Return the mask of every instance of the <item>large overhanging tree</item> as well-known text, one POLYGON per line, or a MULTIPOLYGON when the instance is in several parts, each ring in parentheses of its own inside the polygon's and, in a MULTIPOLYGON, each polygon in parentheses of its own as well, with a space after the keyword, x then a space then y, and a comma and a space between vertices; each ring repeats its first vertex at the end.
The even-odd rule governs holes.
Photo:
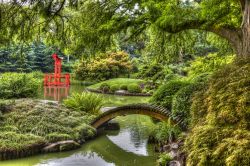
MULTIPOLYGON (((36 33, 41 33, 42 30, 49 32, 58 32, 58 30, 68 27, 77 30, 84 26, 78 21, 78 25, 74 25, 75 21, 70 23, 69 11, 79 12, 83 18, 83 24, 87 23, 95 28, 98 34, 109 35, 129 28, 131 35, 136 35, 142 32, 147 28, 153 25, 167 33, 177 33, 191 29, 197 29, 212 32, 224 38, 230 42, 237 55, 241 57, 245 57, 250 55, 250 0, 121 0, 48 0, 44 1, 34 0, 8 0, 9 4, 6 8, 6 2, 1 4, 1 38, 7 33, 18 31, 18 24, 20 24, 20 28, 35 28, 45 23, 49 28, 52 24, 48 22, 53 21, 55 26, 60 28, 51 29, 46 27, 41 30, 37 28, 36 33), (38 15, 47 21, 41 21, 38 25, 36 22, 38 15), (64 8, 68 8, 73 5, 75 7, 65 11, 64 8), (11 11, 7 8, 10 7, 11 11), (12 20, 16 23, 15 25, 12 20)), ((72 36, 79 39, 79 34, 75 33, 77 35, 71 35, 71 39, 74 40, 72 36)), ((28 32, 20 31, 21 34, 32 32, 34 35, 34 31, 29 30, 28 32)), ((65 37, 65 33, 60 33, 65 37)), ((84 33, 79 33, 83 35, 84 33)))
POLYGON ((125 1, 107 1, 91 2, 94 3, 99 4, 98 7, 103 6, 102 10, 106 10, 108 12, 113 11, 114 14, 104 24, 100 26, 100 30, 103 30, 107 35, 107 32, 115 32, 130 27, 134 27, 134 34, 141 32, 146 28, 153 25, 166 32, 171 33, 178 33, 182 31, 193 29, 197 29, 215 33, 216 34, 229 41, 238 56, 243 57, 250 55, 250 0, 197 0, 195 1, 187 0, 127 0, 125 1), (112 6, 116 7, 111 8, 112 6))

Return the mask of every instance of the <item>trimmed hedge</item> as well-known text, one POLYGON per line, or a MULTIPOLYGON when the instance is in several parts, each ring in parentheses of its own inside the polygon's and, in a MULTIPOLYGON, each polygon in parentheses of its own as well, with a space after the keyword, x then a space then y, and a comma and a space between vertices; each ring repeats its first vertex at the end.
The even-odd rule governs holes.
POLYGON ((191 117, 190 112, 192 101, 192 97, 194 93, 195 92, 199 89, 205 84, 201 83, 193 83, 189 85, 186 85, 188 86, 182 88, 173 96, 172 107, 172 112, 174 117, 178 117, 181 118, 184 124, 184 126, 188 126, 189 122, 190 124, 190 119, 191 117))
POLYGON ((157 89, 150 100, 150 102, 155 104, 160 105, 170 110, 171 110, 172 106, 172 100, 174 95, 182 88, 188 85, 188 83, 182 81, 176 80, 175 80, 168 82, 168 83, 161 86, 157 89))
POLYGON ((110 91, 114 93, 115 92, 118 90, 119 90, 119 85, 113 85, 110 87, 110 91))
POLYGON ((137 84, 132 84, 128 85, 128 92, 133 93, 141 93, 142 91, 141 87, 137 84))
POLYGON ((121 90, 128 90, 128 86, 126 84, 122 84, 120 87, 121 90))
POLYGON ((110 87, 109 84, 105 83, 102 83, 99 88, 99 89, 105 93, 110 91, 110 87))

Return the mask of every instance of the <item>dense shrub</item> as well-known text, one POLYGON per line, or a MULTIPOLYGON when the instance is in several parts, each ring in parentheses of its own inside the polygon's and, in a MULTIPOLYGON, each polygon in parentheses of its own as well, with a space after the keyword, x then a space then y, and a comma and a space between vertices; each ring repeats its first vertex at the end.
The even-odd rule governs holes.
POLYGON ((5 73, 0 75, 0 98, 19 98, 34 97, 38 94, 41 83, 40 79, 35 78, 33 74, 17 73, 5 73))
POLYGON ((87 92, 84 92, 80 94, 76 93, 72 94, 68 99, 64 100, 64 104, 67 105, 65 106, 76 111, 81 111, 92 114, 98 114, 100 110, 100 109, 103 105, 103 98, 96 94, 87 92))
POLYGON ((153 63, 155 64, 148 65, 148 64, 142 67, 142 70, 141 68, 139 75, 138 73, 138 78, 142 78, 146 79, 147 78, 151 78, 159 73, 161 73, 163 71, 163 67, 157 63, 153 63))
POLYGON ((165 166, 170 164, 168 163, 174 159, 167 153, 163 153, 159 155, 159 159, 157 161, 159 166, 165 166))
POLYGON ((24 151, 27 150, 35 144, 45 143, 71 139, 76 140, 82 139, 86 139, 92 136, 96 132, 91 126, 87 125, 95 117, 87 115, 83 112, 73 111, 57 105, 50 104, 45 104, 42 102, 26 99, 24 100, 18 100, 14 103, 10 112, 3 114, 3 118, 0 122, 0 152, 6 150, 13 150, 17 151, 20 150, 24 151))
POLYGON ((132 84, 128 85, 128 92, 133 93, 141 93, 142 89, 141 88, 138 84, 132 84))
POLYGON ((176 80, 175 80, 168 82, 169 83, 163 85, 159 87, 153 95, 149 102, 151 102, 155 104, 160 105, 169 109, 170 111, 172 106, 172 101, 173 97, 178 91, 179 90, 187 85, 189 85, 185 82, 176 80))
POLYGON ((176 126, 169 124, 171 123, 165 122, 160 122, 156 124, 152 133, 151 134, 155 139, 157 141, 160 143, 171 142, 176 140, 181 132, 180 128, 179 128, 176 126))
POLYGON ((218 70, 227 64, 231 63, 233 60, 234 56, 230 55, 231 56, 221 56, 217 54, 210 54, 204 57, 200 57, 196 58, 186 70, 188 71, 188 75, 194 77, 201 74, 206 73, 211 73, 218 70))
POLYGON ((120 87, 121 90, 128 90, 128 86, 126 84, 122 84, 120 87))
POLYGON ((119 85, 112 85, 110 88, 111 92, 113 92, 113 93, 118 90, 119 90, 119 85))
POLYGON ((198 76, 188 85, 182 88, 173 96, 172 107, 172 115, 175 117, 181 118, 183 121, 184 126, 188 127, 189 122, 191 117, 190 112, 192 101, 193 94, 197 91, 202 90, 202 88, 204 88, 209 77, 209 75, 205 74, 201 74, 203 75, 198 76))
POLYGON ((167 65, 165 65, 157 63, 152 63, 154 64, 147 64, 141 67, 140 71, 137 76, 137 78, 140 78, 152 81, 152 82, 157 83, 163 81, 169 80, 165 78, 167 75, 171 75, 175 73, 174 72, 172 68, 171 68, 167 65))
POLYGON ((132 64, 130 60, 129 56, 126 52, 120 51, 116 52, 109 52, 102 54, 96 55, 95 57, 90 60, 86 61, 82 61, 76 64, 74 72, 76 76, 77 79, 84 80, 107 80, 112 78, 116 78, 120 75, 124 74, 128 74, 131 70, 132 68, 132 64))
POLYGON ((105 92, 105 93, 110 91, 110 85, 106 83, 102 83, 99 88, 101 91, 105 92))
POLYGON ((238 165, 245 166, 250 165, 250 119, 250 73, 250 59, 240 60, 224 67, 213 75, 209 81, 207 87, 198 92, 194 96, 191 108, 192 122, 191 120, 192 130, 187 139, 185 144, 185 148, 188 154, 187 161, 187 165, 207 165, 220 166, 225 165, 229 166, 238 165))

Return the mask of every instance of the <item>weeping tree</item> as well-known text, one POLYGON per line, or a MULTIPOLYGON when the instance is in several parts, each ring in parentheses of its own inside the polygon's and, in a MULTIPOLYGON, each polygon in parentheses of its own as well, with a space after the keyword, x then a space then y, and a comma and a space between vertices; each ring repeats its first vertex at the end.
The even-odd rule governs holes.
POLYGON ((85 1, 84 6, 91 6, 91 8, 81 8, 82 13, 91 13, 91 20, 88 21, 99 24, 96 26, 98 32, 104 35, 110 35, 125 30, 129 29, 131 36, 140 34, 149 27, 155 26, 167 33, 177 33, 192 29, 201 30, 214 33, 227 40, 234 49, 236 54, 240 57, 245 57, 250 55, 250 0, 199 0, 193 1, 185 0, 134 0, 114 1, 109 0, 105 1, 85 1), (95 11, 103 13, 106 17, 101 20, 95 15, 95 11))
POLYGON ((195 29, 202 30, 214 33, 226 39, 232 46, 239 57, 247 57, 250 53, 250 0, 125 0, 121 1, 115 0, 96 1, 88 0, 47 0, 43 1, 37 0, 10 0, 8 1, 2 1, 0 5, 0 29, 1 43, 4 43, 10 39, 19 40, 28 40, 41 37, 43 35, 44 39, 50 38, 52 42, 58 42, 64 45, 75 45, 75 41, 87 44, 91 43, 100 46, 110 40, 110 36, 118 32, 124 31, 129 29, 129 34, 132 36, 139 34, 152 25, 157 27, 167 33, 177 33, 191 29, 195 29), (93 33, 95 37, 88 35, 93 33))
MULTIPOLYGON (((134 27, 134 31, 132 34, 140 33, 142 31, 146 28, 153 25, 165 32, 172 33, 177 33, 191 29, 197 29, 212 32, 228 40, 234 49, 237 55, 242 57, 250 55, 250 0, 202 0, 192 1, 168 0, 134 1, 116 2, 118 7, 107 10, 113 10, 113 15, 107 22, 100 26, 100 30, 107 32, 115 32, 128 27, 134 27)), ((103 8, 107 8, 112 1, 104 1, 103 8)))

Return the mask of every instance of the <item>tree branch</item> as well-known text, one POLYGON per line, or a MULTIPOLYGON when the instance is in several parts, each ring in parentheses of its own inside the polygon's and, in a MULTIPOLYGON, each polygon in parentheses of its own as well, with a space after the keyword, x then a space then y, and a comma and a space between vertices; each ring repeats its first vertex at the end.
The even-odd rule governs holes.
POLYGON ((179 33, 179 32, 191 29, 203 30, 206 31, 211 32, 218 35, 223 38, 229 41, 232 45, 233 46, 237 45, 237 43, 241 41, 241 37, 242 35, 240 29, 238 29, 234 27, 216 27, 211 23, 212 24, 208 24, 207 20, 188 20, 190 21, 180 22, 178 24, 170 25, 164 25, 164 27, 163 28, 159 27, 163 30, 169 33, 179 33))
POLYGON ((237 29, 233 28, 235 29, 223 27, 220 28, 210 27, 206 29, 208 30, 207 31, 213 32, 214 33, 229 41, 232 45, 237 45, 238 41, 239 43, 241 39, 241 33, 240 29, 237 29))

